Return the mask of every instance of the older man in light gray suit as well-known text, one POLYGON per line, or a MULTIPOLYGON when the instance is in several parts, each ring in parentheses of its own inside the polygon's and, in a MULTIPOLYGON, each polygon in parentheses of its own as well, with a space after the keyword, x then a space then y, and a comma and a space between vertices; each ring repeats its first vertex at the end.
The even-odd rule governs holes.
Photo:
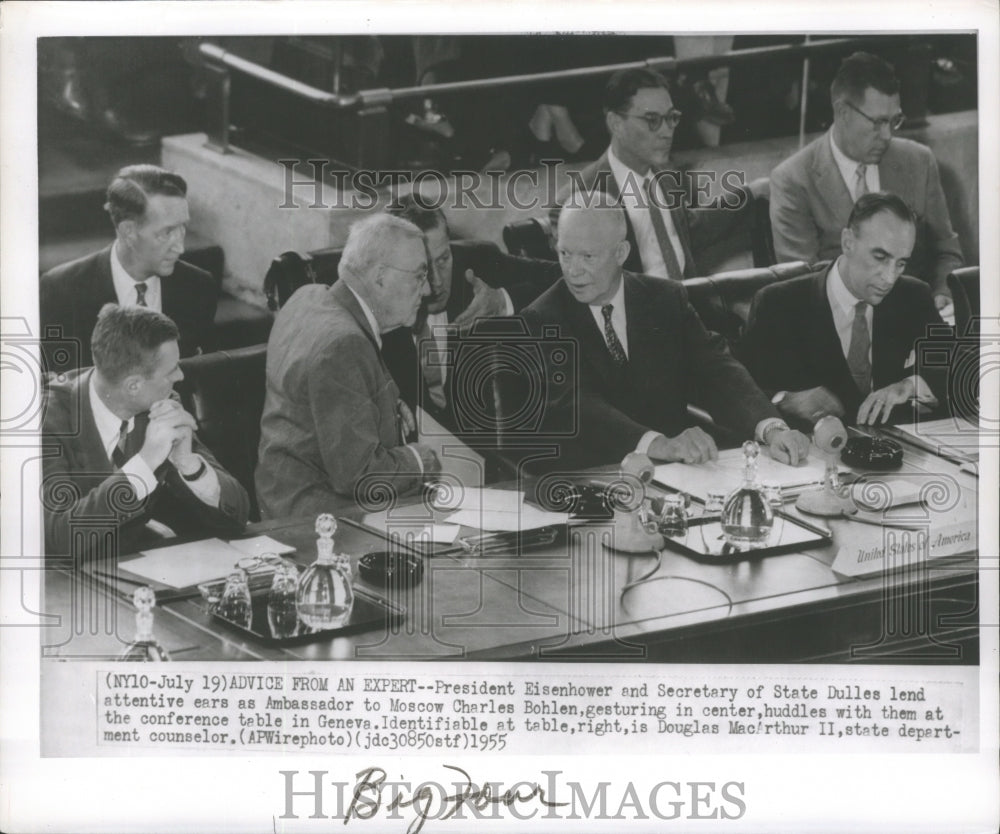
POLYGON ((438 471, 440 465, 432 449, 402 442, 412 428, 413 419, 380 355, 382 333, 414 323, 422 298, 429 293, 427 259, 423 235, 416 226, 399 218, 379 213, 356 223, 351 229, 339 267, 339 279, 333 286, 308 285, 298 290, 278 315, 269 339, 266 372, 266 392, 256 484, 262 515, 267 518, 330 512, 349 505, 362 493, 369 493, 385 483, 400 496, 416 490, 427 473, 438 471))
POLYGON ((856 200, 863 194, 882 191, 898 194, 917 214, 917 240, 907 271, 929 283, 938 309, 946 308, 951 300, 945 277, 954 269, 963 265, 962 251, 948 213, 935 158, 927 147, 892 135, 903 124, 898 81, 891 66, 874 55, 858 52, 844 60, 830 88, 835 120, 830 130, 775 168, 771 175, 770 216, 778 261, 804 260, 811 263, 838 258, 841 252, 841 234, 856 200))

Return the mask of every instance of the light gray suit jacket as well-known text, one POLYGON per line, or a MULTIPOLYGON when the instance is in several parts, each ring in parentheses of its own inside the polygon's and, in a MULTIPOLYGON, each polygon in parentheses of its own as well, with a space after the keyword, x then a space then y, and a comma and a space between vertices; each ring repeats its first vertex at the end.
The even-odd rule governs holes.
MULTIPOLYGON (((770 215, 777 262, 801 260, 811 263, 835 259, 841 252, 841 235, 853 206, 853 200, 833 157, 829 131, 774 168, 770 180, 770 215)), ((930 283, 933 294, 950 294, 945 279, 950 271, 964 264, 957 234, 952 227, 935 158, 927 147, 910 140, 894 137, 878 166, 881 190, 895 193, 908 203, 918 216, 917 241, 906 272, 930 283)))
POLYGON ((296 292, 277 316, 268 343, 266 371, 266 395, 261 424, 261 438, 255 480, 262 517, 273 518, 333 512, 353 504, 356 491, 372 495, 384 484, 400 495, 416 490, 422 479, 418 461, 413 452, 400 444, 397 414, 399 391, 381 358, 376 340, 358 300, 342 281, 331 286, 307 285, 296 292))

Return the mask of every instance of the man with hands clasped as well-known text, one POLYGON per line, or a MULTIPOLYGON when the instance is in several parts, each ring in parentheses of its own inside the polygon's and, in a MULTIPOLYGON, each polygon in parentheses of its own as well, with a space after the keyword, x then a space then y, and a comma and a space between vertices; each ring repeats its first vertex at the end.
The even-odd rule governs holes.
POLYGON ((705 462, 718 457, 714 438, 693 423, 687 407, 692 400, 708 411, 716 422, 744 438, 753 437, 764 444, 775 459, 795 465, 807 459, 809 439, 790 429, 744 368, 729 352, 722 337, 707 331, 689 301, 682 282, 623 272, 629 250, 624 213, 620 207, 583 207, 570 204, 562 209, 558 225, 558 251, 563 278, 525 309, 523 316, 535 335, 557 324, 560 337, 576 343, 579 375, 562 374, 566 384, 557 384, 558 373, 549 373, 549 418, 563 424, 579 415, 574 438, 566 442, 565 454, 584 465, 615 462, 634 450, 661 461, 705 462))
POLYGON ((825 415, 834 415, 859 424, 886 423, 890 418, 912 420, 911 407, 892 415, 895 408, 917 402, 930 408, 945 400, 945 369, 921 369, 919 376, 909 363, 918 341, 944 326, 926 283, 903 275, 915 240, 916 220, 910 207, 898 196, 884 191, 863 195, 855 204, 841 237, 842 254, 833 262, 811 274, 773 284, 759 291, 753 302, 741 348, 742 360, 787 420, 808 427, 825 415))
POLYGON ((44 474, 42 489, 47 553, 83 558, 116 556, 156 542, 166 535, 234 535, 243 531, 249 512, 248 494, 234 477, 224 470, 196 437, 196 421, 177 401, 172 386, 184 378, 179 365, 178 329, 165 315, 143 307, 121 307, 110 303, 100 310, 92 338, 95 367, 67 381, 54 381, 45 393, 45 413, 43 422, 44 474))

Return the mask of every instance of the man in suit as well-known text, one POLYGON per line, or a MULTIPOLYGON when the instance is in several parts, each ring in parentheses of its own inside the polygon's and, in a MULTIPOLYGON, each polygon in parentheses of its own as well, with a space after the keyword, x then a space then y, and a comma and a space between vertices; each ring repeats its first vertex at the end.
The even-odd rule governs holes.
POLYGON ((829 413, 864 425, 887 421, 893 409, 912 400, 930 405, 945 398, 944 375, 925 370, 926 379, 905 366, 917 339, 928 337, 931 325, 943 325, 926 283, 902 275, 914 245, 917 221, 910 207, 897 195, 876 191, 859 197, 842 232, 842 253, 835 261, 816 272, 767 286, 756 294, 741 345, 741 359, 787 420, 810 426, 829 413))
POLYGON ((946 283, 947 274, 963 264, 961 248, 950 219, 933 153, 925 146, 893 135, 905 121, 900 106, 899 83, 891 66, 874 55, 858 51, 844 60, 831 85, 833 124, 829 131, 777 166, 771 174, 770 214, 777 261, 803 260, 810 263, 837 258, 840 253, 841 235, 856 200, 867 192, 886 191, 899 195, 917 214, 917 242, 909 263, 909 273, 930 283, 938 310, 949 306, 951 295, 946 283))
POLYGON ((182 357, 211 350, 217 295, 216 283, 207 272, 178 260, 184 251, 184 239, 189 217, 186 182, 179 176, 152 165, 135 165, 122 168, 108 187, 106 207, 117 235, 114 242, 100 251, 54 268, 41 277, 39 291, 40 319, 44 335, 51 326, 61 329, 51 337, 57 340, 76 339, 79 343, 79 366, 92 365, 90 338, 99 310, 109 301, 124 306, 141 306, 166 314, 179 328, 182 357))
POLYGON ((445 217, 442 210, 424 205, 419 197, 411 194, 401 198, 389 208, 389 212, 416 225, 425 235, 428 256, 430 293, 424 301, 414 327, 394 330, 383 337, 383 356, 405 402, 414 410, 418 404, 449 430, 458 431, 453 386, 458 336, 478 318, 513 315, 533 300, 559 276, 555 265, 504 255, 498 251, 486 260, 474 257, 466 248, 452 246, 445 217), (536 280, 529 277, 531 273, 538 273, 536 280))
POLYGON ((576 342, 579 390, 574 374, 562 374, 568 380, 561 387, 549 373, 549 405, 556 419, 564 423, 568 409, 577 411, 579 431, 568 457, 586 464, 617 462, 633 450, 662 461, 702 462, 717 457, 716 443, 703 429, 692 426, 686 405, 693 399, 719 423, 746 438, 756 437, 776 459, 795 464, 807 457, 809 442, 802 434, 790 430, 744 368, 730 355, 721 336, 707 332, 689 302, 683 283, 635 275, 621 270, 629 251, 623 213, 618 209, 565 207, 559 219, 558 252, 564 277, 522 313, 533 333, 539 334, 544 326, 559 325, 559 337, 576 342))
POLYGON ((748 186, 725 182, 726 196, 721 205, 691 206, 692 200, 706 196, 681 173, 669 168, 673 135, 682 115, 674 108, 666 78, 653 70, 631 69, 614 73, 606 84, 603 107, 611 142, 605 154, 578 173, 570 172, 571 181, 556 196, 556 207, 550 211, 551 227, 557 228, 561 207, 569 202, 584 204, 599 201, 624 208, 629 249, 625 270, 680 280, 701 275, 698 262, 704 249, 748 228, 752 196, 767 181, 761 180, 748 186))
POLYGON ((417 490, 426 475, 440 469, 432 449, 403 441, 415 426, 412 413, 403 402, 381 354, 383 334, 400 327, 412 327, 424 296, 429 295, 427 259, 423 235, 413 224, 386 214, 376 214, 356 222, 351 228, 338 268, 339 280, 331 286, 309 285, 300 288, 279 312, 269 338, 266 367, 266 392, 255 481, 262 515, 267 518, 332 512, 387 487, 400 496, 417 490))
POLYGON ((43 510, 47 554, 71 555, 75 560, 127 553, 163 539, 165 524, 176 534, 201 536, 238 535, 248 519, 249 501, 245 490, 234 477, 225 471, 197 438, 195 419, 183 409, 172 392, 172 385, 184 378, 179 366, 178 329, 165 315, 148 309, 107 304, 100 312, 92 336, 94 367, 66 381, 52 382, 46 392, 42 443, 55 445, 54 453, 44 456, 43 510), (117 552, 100 552, 109 526, 117 536, 117 552))

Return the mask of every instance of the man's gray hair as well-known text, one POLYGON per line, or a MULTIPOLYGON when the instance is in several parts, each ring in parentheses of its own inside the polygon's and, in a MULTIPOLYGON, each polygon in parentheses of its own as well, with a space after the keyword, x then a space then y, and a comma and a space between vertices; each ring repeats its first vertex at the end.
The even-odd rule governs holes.
POLYGON ((393 263, 393 254, 401 240, 408 239, 423 240, 423 234, 417 226, 406 220, 384 213, 376 213, 352 223, 338 269, 338 275, 341 279, 349 275, 360 281, 368 281, 376 272, 379 266, 393 263))

